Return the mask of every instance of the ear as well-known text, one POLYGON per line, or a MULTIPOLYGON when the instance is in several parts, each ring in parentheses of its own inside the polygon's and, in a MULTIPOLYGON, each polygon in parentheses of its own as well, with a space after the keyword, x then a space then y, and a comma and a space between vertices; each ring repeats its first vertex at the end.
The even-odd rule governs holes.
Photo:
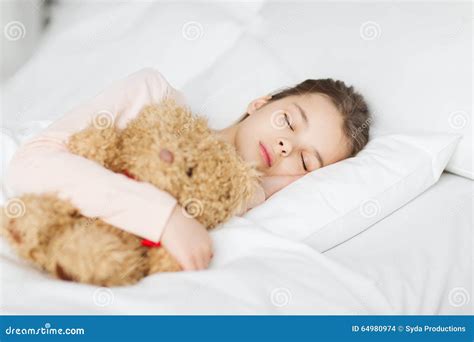
POLYGON ((267 95, 267 96, 260 97, 251 101, 247 107, 247 113, 251 115, 264 105, 268 103, 272 96, 271 95, 267 95))

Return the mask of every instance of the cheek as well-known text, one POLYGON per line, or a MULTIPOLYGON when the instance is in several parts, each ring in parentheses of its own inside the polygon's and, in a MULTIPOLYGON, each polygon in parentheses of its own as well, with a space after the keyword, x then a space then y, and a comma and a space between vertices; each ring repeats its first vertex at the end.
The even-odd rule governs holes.
POLYGON ((283 158, 280 163, 270 170, 269 175, 278 176, 290 176, 303 175, 304 171, 300 165, 298 164, 299 160, 299 159, 294 156, 293 157, 283 158))
POLYGON ((265 127, 258 127, 257 121, 253 121, 247 125, 240 128, 236 135, 235 143, 237 151, 244 160, 250 162, 264 163, 261 158, 259 147, 259 141, 263 141, 268 144, 272 142, 271 137, 266 131, 265 133, 265 127))
POLYGON ((235 142, 235 146, 237 151, 242 158, 246 161, 255 161, 254 145, 257 143, 254 142, 255 136, 249 132, 241 130, 236 136, 235 142))

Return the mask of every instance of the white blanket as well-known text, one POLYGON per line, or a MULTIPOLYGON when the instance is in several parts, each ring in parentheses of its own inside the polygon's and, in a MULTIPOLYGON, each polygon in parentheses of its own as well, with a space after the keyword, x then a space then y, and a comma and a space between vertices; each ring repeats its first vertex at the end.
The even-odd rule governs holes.
POLYGON ((222 227, 212 232, 215 249, 213 260, 208 270, 153 275, 134 286, 109 289, 57 280, 31 268, 12 254, 8 246, 2 241, 0 255, 1 274, 0 279, 2 298, 2 312, 8 314, 391 314, 395 313, 384 296, 371 279, 356 273, 305 245, 280 238, 252 224, 244 218, 236 217, 222 227))

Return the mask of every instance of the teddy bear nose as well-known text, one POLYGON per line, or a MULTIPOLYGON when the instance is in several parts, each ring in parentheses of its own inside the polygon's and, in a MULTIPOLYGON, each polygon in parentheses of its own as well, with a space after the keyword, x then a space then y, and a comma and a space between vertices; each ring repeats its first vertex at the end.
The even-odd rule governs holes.
POLYGON ((172 163, 174 159, 173 153, 167 149, 165 148, 164 148, 160 151, 159 155, 161 160, 168 163, 172 163))

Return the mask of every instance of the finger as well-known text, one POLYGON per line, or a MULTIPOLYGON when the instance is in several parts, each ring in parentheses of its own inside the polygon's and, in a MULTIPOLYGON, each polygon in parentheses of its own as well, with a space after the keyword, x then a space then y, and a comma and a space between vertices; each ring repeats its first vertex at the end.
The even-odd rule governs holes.
POLYGON ((211 240, 207 250, 209 257, 209 259, 212 259, 214 252, 213 243, 212 245, 212 240, 211 240))
POLYGON ((212 251, 208 249, 206 249, 206 250, 203 254, 203 269, 207 269, 208 268, 211 261, 211 257, 212 251))
POLYGON ((209 239, 209 244, 207 250, 209 253, 210 254, 212 254, 214 247, 213 248, 213 243, 211 239, 209 239))
POLYGON ((201 271, 202 270, 207 268, 210 261, 210 257, 211 251, 207 248, 203 247, 199 252, 198 257, 198 267, 201 271))
POLYGON ((190 258, 186 260, 181 264, 184 271, 192 271, 197 270, 197 266, 194 261, 193 258, 190 258))
POLYGON ((201 251, 201 253, 198 253, 195 257, 196 270, 201 270, 205 268, 205 264, 204 255, 201 251))
POLYGON ((183 270, 186 271, 195 271, 197 268, 193 262, 186 262, 188 263, 183 263, 182 266, 183 270))
POLYGON ((205 261, 204 265, 204 269, 207 269, 208 268, 211 261, 211 252, 208 252, 205 256, 204 262, 205 261))

